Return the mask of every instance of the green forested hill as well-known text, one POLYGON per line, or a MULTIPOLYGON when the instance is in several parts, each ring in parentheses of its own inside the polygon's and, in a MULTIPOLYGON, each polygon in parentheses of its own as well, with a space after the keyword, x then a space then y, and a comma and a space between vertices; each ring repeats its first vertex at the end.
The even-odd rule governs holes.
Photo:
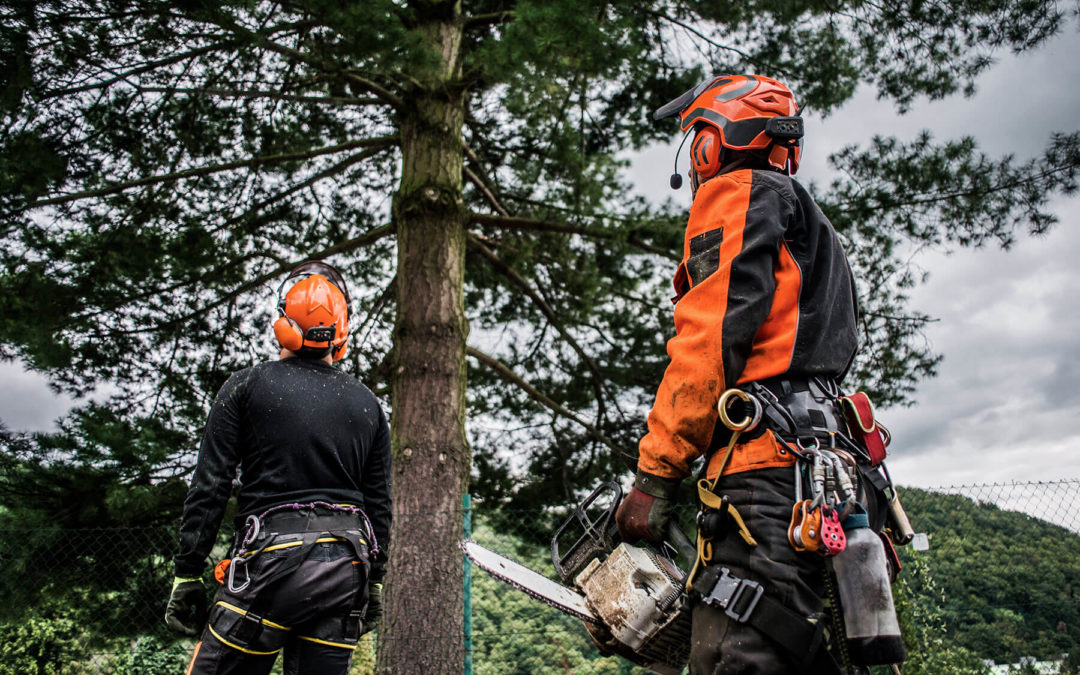
POLYGON ((902 551, 905 559, 920 556, 936 589, 927 588, 926 577, 905 574, 907 588, 914 592, 916 603, 940 603, 940 616, 944 622, 947 641, 967 648, 980 657, 1002 663, 1015 663, 1021 656, 1057 657, 1065 653, 1080 657, 1080 535, 1035 518, 963 497, 907 488, 902 493, 906 508, 916 531, 928 533, 931 542, 929 552, 902 551))

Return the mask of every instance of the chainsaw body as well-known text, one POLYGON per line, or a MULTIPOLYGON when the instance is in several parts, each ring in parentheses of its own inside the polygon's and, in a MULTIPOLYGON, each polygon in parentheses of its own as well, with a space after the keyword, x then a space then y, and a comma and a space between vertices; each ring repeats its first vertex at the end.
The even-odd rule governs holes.
POLYGON ((674 561, 678 552, 688 555, 694 550, 688 539, 673 525, 669 535, 673 543, 666 543, 659 552, 644 547, 621 543, 614 522, 614 515, 622 498, 622 490, 616 483, 608 482, 601 485, 580 504, 555 533, 551 546, 553 564, 563 583, 572 586, 582 594, 599 623, 583 623, 602 653, 619 655, 654 672, 675 675, 682 671, 689 658, 691 625, 689 605, 684 588, 685 574, 674 561))

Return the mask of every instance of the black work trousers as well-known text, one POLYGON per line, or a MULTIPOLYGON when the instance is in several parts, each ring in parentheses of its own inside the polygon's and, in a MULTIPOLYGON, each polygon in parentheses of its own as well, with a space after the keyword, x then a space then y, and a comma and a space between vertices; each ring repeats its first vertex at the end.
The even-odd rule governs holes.
POLYGON ((354 546, 323 533, 311 548, 291 545, 297 536, 283 535, 236 571, 236 587, 249 577, 247 588, 233 592, 224 584, 216 594, 207 624, 195 649, 187 675, 262 675, 269 673, 279 653, 283 653, 285 675, 346 675, 362 626, 356 612, 366 605, 368 564, 367 558, 358 560, 354 546), (274 574, 283 565, 296 565, 288 557, 304 555, 298 567, 284 575, 274 574))
MULTIPOLYGON (((824 559, 814 553, 797 553, 788 542, 787 531, 794 501, 794 477, 792 468, 769 468, 725 476, 718 482, 717 493, 727 495, 744 519, 748 528, 758 545, 752 548, 732 529, 722 541, 714 542, 712 564, 727 567, 732 575, 759 582, 767 595, 797 614, 822 620, 825 571, 824 559)), ((722 609, 702 603, 697 593, 692 595, 692 645, 690 657, 690 672, 695 675, 832 675, 841 671, 828 659, 819 659, 811 667, 805 657, 797 659, 780 644, 781 636, 768 636, 749 624, 734 621, 722 609)))

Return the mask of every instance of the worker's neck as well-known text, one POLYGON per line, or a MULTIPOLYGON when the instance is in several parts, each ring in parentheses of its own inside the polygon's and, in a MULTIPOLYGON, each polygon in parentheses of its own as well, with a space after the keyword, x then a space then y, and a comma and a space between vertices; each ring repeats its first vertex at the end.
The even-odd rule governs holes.
MULTIPOLYGON (((298 354, 295 352, 285 348, 281 348, 279 356, 281 360, 292 358, 299 358, 298 354)), ((331 366, 333 361, 332 356, 332 350, 320 359, 318 359, 331 366)))

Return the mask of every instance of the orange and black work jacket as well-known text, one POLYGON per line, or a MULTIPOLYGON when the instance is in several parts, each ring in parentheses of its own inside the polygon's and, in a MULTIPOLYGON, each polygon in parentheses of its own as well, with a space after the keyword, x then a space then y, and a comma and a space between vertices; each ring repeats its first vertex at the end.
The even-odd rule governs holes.
MULTIPOLYGON (((808 192, 790 177, 775 171, 742 169, 717 176, 700 186, 690 211, 682 259, 675 276, 675 336, 666 344, 670 360, 648 419, 648 432, 639 444, 639 469, 655 475, 676 478, 688 476, 691 463, 710 448, 718 418, 716 407, 722 392, 737 385, 782 375, 793 378, 819 375, 842 379, 856 352, 856 294, 852 274, 836 233, 808 192)), ((778 446, 770 430, 760 436, 735 447, 724 474, 792 464, 795 460, 778 446)), ((714 452, 707 474, 714 477, 723 452, 714 452)))

